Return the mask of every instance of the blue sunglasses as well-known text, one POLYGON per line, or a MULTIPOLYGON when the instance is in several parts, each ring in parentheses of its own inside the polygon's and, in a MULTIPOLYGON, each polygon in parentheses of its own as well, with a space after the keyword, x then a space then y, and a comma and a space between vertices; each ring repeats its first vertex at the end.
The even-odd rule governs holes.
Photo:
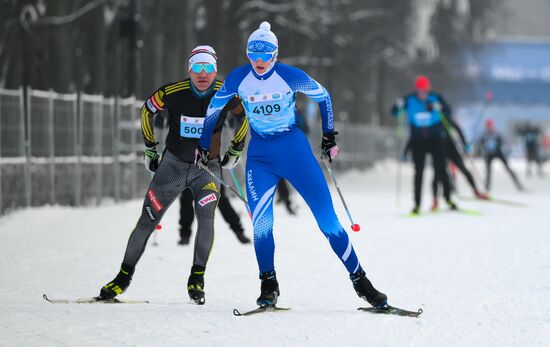
POLYGON ((263 62, 265 62, 269 61, 273 58, 275 53, 273 52, 252 52, 248 51, 247 53, 247 57, 251 60, 255 62, 259 59, 263 62))
POLYGON ((192 64, 190 70, 198 74, 202 72, 203 70, 208 74, 213 72, 216 71, 216 68, 214 64, 204 63, 198 63, 196 64, 192 64))

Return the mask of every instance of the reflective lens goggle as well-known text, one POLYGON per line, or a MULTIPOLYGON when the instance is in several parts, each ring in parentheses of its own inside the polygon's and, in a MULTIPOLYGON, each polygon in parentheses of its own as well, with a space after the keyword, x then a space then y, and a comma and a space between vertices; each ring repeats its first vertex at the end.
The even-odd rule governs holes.
POLYGON ((271 60, 274 56, 275 52, 252 52, 248 51, 247 53, 247 57, 251 60, 255 62, 256 61, 259 59, 263 61, 261 62, 266 62, 271 60))
POLYGON ((216 68, 214 64, 202 63, 196 63, 198 64, 193 64, 190 66, 190 70, 198 74, 202 72, 203 70, 208 74, 213 72, 216 71, 216 68))

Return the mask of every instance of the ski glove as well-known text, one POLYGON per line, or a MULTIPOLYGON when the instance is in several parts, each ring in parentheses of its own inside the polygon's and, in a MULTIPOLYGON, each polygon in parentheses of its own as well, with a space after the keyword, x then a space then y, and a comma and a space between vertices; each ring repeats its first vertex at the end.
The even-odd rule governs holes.
POLYGON ((231 170, 232 169, 237 166, 242 154, 242 149, 239 149, 233 142, 229 147, 224 156, 221 162, 221 166, 225 169, 231 170))
POLYGON ((428 110, 430 111, 441 112, 442 110, 442 106, 440 102, 436 101, 432 102, 433 103, 428 104, 428 110))
POLYGON ((396 108, 400 110, 404 108, 405 104, 405 102, 403 98, 397 98, 394 103, 396 108))
POLYGON ((145 146, 143 157, 144 164, 146 168, 149 172, 153 173, 158 169, 160 156, 159 155, 157 151, 156 146, 158 143, 153 143, 153 145, 151 146, 145 146))
POLYGON ((194 164, 198 166, 201 164, 205 166, 208 166, 208 164, 210 152, 209 150, 203 149, 200 145, 196 148, 195 153, 195 157, 194 164))
POLYGON ((339 134, 336 130, 332 132, 323 134, 321 145, 322 155, 322 159, 327 158, 328 158, 329 162, 332 162, 332 159, 335 158, 338 153, 339 149, 335 141, 335 136, 339 134))

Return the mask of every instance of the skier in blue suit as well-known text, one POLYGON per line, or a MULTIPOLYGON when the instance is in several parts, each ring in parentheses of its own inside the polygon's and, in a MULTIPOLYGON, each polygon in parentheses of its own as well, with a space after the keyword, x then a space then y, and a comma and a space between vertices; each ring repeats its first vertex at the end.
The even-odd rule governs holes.
MULTIPOLYGON (((274 265, 273 210, 273 198, 279 180, 283 178, 289 181, 310 207, 322 232, 327 238, 333 250, 343 263, 350 275, 351 280, 358 295, 377 308, 387 303, 387 296, 375 289, 365 274, 346 232, 337 218, 327 184, 305 136, 298 128, 296 117, 296 93, 301 92, 319 103, 322 119, 322 153, 331 161, 339 153, 335 140, 334 119, 331 98, 326 89, 300 69, 277 62, 278 41, 268 22, 264 22, 248 37, 247 54, 250 64, 236 68, 229 75, 210 103, 196 155, 196 163, 207 164, 212 133, 220 112, 229 100, 236 95, 242 100, 251 130, 251 135, 246 168, 247 196, 251 211, 254 230, 254 242, 261 282, 261 294, 257 301, 258 306, 274 306, 280 293, 274 265)), ((241 153, 228 153, 236 163, 241 153)))

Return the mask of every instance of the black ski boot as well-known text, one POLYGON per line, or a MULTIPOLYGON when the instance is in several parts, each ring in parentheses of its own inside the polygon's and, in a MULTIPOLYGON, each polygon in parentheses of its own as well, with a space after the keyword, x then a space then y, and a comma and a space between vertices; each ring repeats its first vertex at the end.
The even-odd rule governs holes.
POLYGON ((235 234, 240 243, 244 244, 248 244, 252 242, 251 241, 244 233, 245 232, 235 232, 235 234))
POLYGON ((350 273, 350 278, 353 284, 354 289, 359 297, 365 300, 374 307, 378 308, 383 306, 387 304, 387 296, 374 288, 372 284, 366 276, 364 271, 362 270, 355 273, 350 273))
POLYGON ((450 210, 455 211, 459 210, 457 205, 454 201, 450 200, 447 200, 447 204, 450 210))
POLYGON ((122 294, 126 291, 130 284, 135 270, 135 266, 129 265, 123 263, 117 276, 110 282, 101 288, 101 290, 98 299, 108 301, 114 299, 118 295, 122 294))
POLYGON ((278 283, 275 271, 271 271, 260 274, 261 284, 261 293, 257 301, 257 305, 261 307, 270 306, 275 306, 277 302, 277 299, 280 294, 278 283))
POLYGON ((199 305, 203 305, 205 303, 204 282, 204 278, 205 268, 197 265, 193 265, 191 269, 191 273, 189 277, 187 287, 189 296, 192 301, 199 305))

